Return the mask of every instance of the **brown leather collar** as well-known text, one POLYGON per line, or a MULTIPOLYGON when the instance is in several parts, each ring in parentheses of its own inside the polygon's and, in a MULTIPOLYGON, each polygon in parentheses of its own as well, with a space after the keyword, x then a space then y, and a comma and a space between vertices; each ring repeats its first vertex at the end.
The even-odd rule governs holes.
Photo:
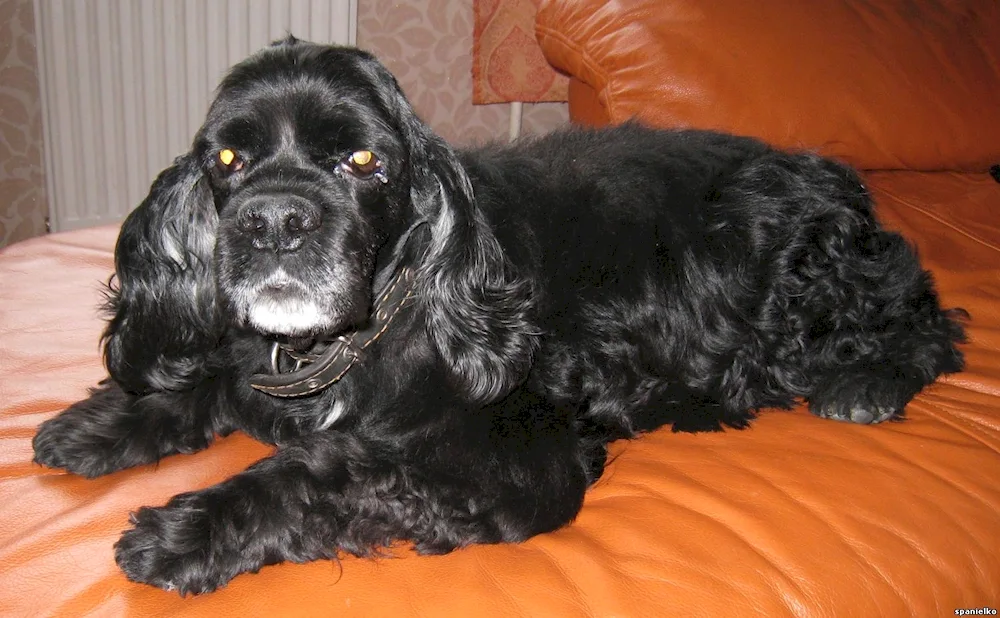
POLYGON ((383 334, 397 314, 412 297, 415 270, 403 266, 380 294, 374 308, 368 327, 339 337, 325 345, 325 349, 318 352, 302 351, 277 343, 272 348, 272 374, 256 374, 251 377, 250 385, 255 389, 272 396, 292 398, 306 396, 319 392, 341 379, 360 358, 360 353, 383 334), (281 372, 282 354, 287 355, 295 364, 294 370, 281 372))

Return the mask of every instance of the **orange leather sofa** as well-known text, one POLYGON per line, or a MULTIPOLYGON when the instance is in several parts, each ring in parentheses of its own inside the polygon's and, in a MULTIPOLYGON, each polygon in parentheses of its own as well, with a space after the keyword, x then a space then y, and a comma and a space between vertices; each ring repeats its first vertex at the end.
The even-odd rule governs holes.
POLYGON ((800 0, 563 0, 541 3, 536 31, 549 61, 572 76, 570 111, 575 122, 606 125, 636 116, 658 126, 707 126, 760 136, 783 146, 820 149, 863 168, 885 222, 910 237, 935 275, 945 304, 969 310, 968 370, 937 383, 912 401, 906 422, 859 427, 815 418, 804 410, 765 412, 749 431, 691 435, 660 431, 614 447, 611 462, 573 525, 516 546, 479 546, 437 557, 417 557, 401 545, 395 558, 275 566, 238 578, 217 593, 190 598, 127 582, 114 565, 112 547, 132 510, 221 480, 267 454, 269 449, 241 435, 229 436, 205 451, 89 481, 32 465, 30 440, 37 425, 86 393, 104 374, 98 353, 100 284, 111 274, 115 228, 59 234, 18 244, 0 253, 0 616, 531 616, 936 616, 1000 605, 1000 186, 985 172, 1000 159, 1000 2, 804 2, 800 0))

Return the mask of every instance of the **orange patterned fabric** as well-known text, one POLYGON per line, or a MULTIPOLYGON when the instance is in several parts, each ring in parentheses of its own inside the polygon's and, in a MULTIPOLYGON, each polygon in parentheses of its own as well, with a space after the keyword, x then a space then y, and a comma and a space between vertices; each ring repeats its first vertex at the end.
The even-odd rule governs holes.
POLYGON ((534 23, 539 0, 474 0, 473 103, 481 104, 515 102, 567 101, 568 78, 555 72, 545 59, 534 37, 534 23))

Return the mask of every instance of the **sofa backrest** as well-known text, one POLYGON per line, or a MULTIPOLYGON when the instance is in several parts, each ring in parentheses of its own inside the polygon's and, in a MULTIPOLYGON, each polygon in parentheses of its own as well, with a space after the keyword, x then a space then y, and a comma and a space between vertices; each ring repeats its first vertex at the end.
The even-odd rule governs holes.
POLYGON ((634 118, 659 126, 709 128, 759 137, 782 147, 813 149, 842 159, 862 169, 896 169, 984 171, 1000 161, 1000 3, 996 0, 613 0, 541 0, 535 33, 549 62, 591 88, 611 124, 634 118))

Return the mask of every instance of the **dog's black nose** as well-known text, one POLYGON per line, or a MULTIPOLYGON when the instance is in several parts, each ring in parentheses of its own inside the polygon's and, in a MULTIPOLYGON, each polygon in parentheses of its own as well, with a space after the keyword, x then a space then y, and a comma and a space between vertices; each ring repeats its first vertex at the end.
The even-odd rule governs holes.
POLYGON ((295 251, 301 247, 309 233, 320 227, 321 217, 319 209, 304 198, 287 195, 263 195, 251 198, 240 207, 237 215, 239 228, 244 233, 251 237, 254 247, 258 249, 285 252, 295 251))

